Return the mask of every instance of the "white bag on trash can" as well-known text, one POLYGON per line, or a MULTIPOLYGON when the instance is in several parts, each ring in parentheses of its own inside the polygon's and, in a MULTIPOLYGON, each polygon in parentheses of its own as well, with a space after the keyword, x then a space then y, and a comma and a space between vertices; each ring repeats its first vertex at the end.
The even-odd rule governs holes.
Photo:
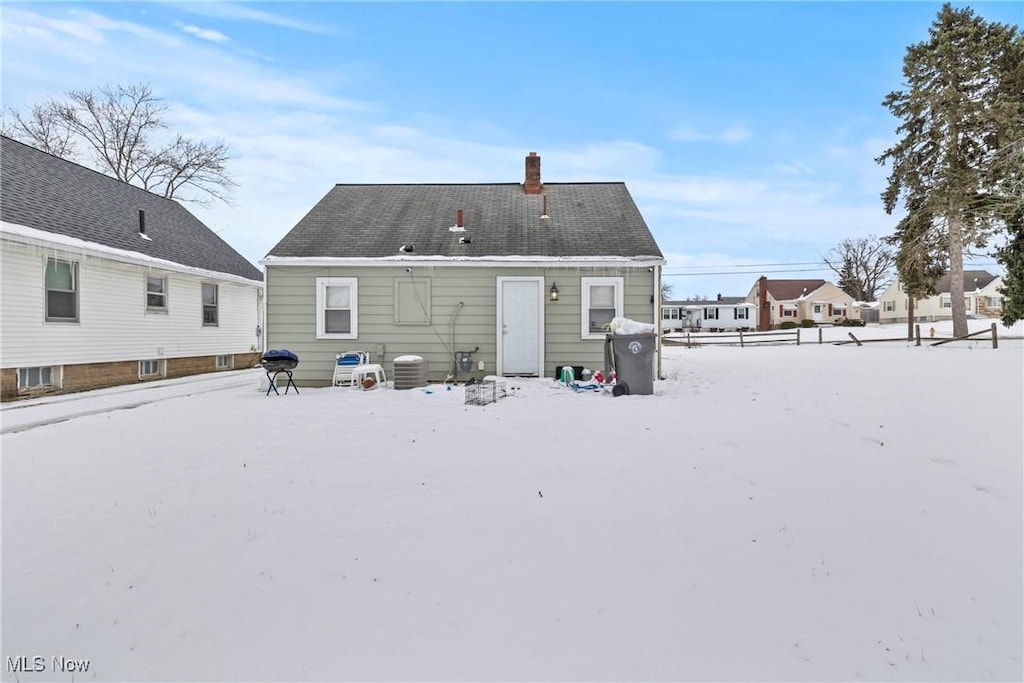
POLYGON ((622 317, 614 317, 608 326, 612 334, 619 335, 628 335, 647 334, 655 332, 655 325, 650 323, 645 323, 622 317))

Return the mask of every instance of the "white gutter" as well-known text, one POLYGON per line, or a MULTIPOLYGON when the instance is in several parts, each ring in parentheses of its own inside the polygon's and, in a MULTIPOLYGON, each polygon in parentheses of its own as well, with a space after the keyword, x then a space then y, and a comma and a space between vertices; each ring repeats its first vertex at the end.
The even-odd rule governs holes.
POLYGON ((70 251, 86 255, 147 267, 159 268, 167 271, 184 273, 238 283, 262 285, 263 282, 228 273, 184 265, 176 262, 146 255, 141 253, 107 246, 56 233, 47 232, 26 226, 0 221, 0 236, 10 241, 34 247, 70 251))

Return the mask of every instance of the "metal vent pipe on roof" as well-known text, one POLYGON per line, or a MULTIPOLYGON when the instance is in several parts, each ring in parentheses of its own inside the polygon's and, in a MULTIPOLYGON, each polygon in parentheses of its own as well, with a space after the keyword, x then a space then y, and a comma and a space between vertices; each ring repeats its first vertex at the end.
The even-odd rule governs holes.
POLYGON ((143 209, 139 209, 139 224, 138 229, 141 234, 146 234, 145 216, 145 212, 143 209))

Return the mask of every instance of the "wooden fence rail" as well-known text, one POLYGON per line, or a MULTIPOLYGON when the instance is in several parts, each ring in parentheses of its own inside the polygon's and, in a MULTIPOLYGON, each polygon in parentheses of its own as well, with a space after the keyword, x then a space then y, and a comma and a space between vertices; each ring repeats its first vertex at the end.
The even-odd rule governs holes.
POLYGON ((750 332, 693 334, 687 333, 685 338, 677 337, 664 337, 663 342, 667 345, 673 345, 690 347, 708 344, 738 345, 742 347, 749 345, 766 344, 793 343, 801 345, 800 328, 788 330, 779 330, 763 332, 750 332))
MULTIPOLYGON (((961 337, 946 338, 931 342, 929 346, 937 346, 947 344, 953 342, 973 339, 987 335, 991 335, 992 348, 998 349, 998 332, 996 323, 992 323, 989 329, 980 330, 961 337)), ((915 325, 914 339, 900 337, 896 338, 872 339, 859 339, 851 331, 849 334, 851 341, 841 341, 833 342, 834 345, 844 345, 854 343, 858 346, 868 343, 908 341, 914 341, 916 346, 921 346, 921 336, 920 325, 915 325)))

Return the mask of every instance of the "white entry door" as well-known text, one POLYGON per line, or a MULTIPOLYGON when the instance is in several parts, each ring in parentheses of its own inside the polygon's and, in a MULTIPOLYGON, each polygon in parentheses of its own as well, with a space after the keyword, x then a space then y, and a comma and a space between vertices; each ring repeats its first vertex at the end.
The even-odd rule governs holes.
POLYGON ((498 373, 505 375, 526 375, 541 376, 543 372, 543 289, 544 281, 542 277, 517 277, 497 277, 497 323, 498 373))
POLYGON ((816 322, 822 322, 823 316, 823 312, 824 304, 813 304, 813 320, 816 322))

